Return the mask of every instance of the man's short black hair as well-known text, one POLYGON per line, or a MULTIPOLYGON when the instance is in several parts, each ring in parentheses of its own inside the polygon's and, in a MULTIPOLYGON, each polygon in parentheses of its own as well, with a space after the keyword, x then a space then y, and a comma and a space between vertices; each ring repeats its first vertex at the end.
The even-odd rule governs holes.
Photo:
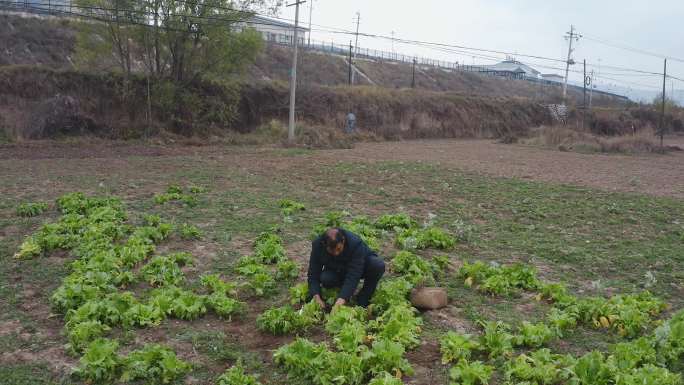
POLYGON ((325 247, 329 249, 333 249, 339 244, 344 242, 346 238, 343 232, 340 228, 332 228, 327 230, 324 234, 322 242, 325 247))

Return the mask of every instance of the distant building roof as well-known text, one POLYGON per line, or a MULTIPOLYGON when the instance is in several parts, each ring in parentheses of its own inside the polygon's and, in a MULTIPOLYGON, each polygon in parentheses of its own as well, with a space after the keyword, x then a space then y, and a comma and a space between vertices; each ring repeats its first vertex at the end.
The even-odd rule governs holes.
POLYGON ((533 68, 527 65, 514 60, 507 60, 497 64, 493 65, 482 66, 487 70, 492 71, 503 72, 507 72, 520 74, 524 73, 526 77, 527 76, 534 77, 538 77, 541 73, 533 68))
POLYGON ((544 78, 553 78, 564 79, 564 76, 556 74, 542 74, 541 76, 544 78))
MULTIPOLYGON (((283 28, 294 29, 295 25, 289 23, 260 16, 255 15, 249 19, 244 22, 249 25, 253 24, 257 26, 268 26, 279 27, 283 28)), ((301 31, 309 31, 308 28, 303 27, 299 24, 298 29, 301 31)))

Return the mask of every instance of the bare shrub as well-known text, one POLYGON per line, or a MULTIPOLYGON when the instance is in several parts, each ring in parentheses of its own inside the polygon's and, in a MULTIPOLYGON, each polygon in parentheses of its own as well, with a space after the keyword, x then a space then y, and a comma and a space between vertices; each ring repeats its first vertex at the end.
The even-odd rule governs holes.
POLYGON ((651 130, 643 130, 634 135, 627 135, 618 137, 601 139, 599 142, 601 152, 612 153, 663 153, 665 151, 655 139, 655 133, 651 130))
POLYGON ((643 129, 634 134, 630 134, 612 137, 604 137, 578 131, 562 126, 545 126, 532 130, 532 135, 528 138, 521 140, 520 143, 551 148, 556 148, 561 151, 597 152, 608 153, 661 153, 668 150, 674 150, 674 148, 667 148, 663 149, 656 140, 655 133, 652 129, 643 129))

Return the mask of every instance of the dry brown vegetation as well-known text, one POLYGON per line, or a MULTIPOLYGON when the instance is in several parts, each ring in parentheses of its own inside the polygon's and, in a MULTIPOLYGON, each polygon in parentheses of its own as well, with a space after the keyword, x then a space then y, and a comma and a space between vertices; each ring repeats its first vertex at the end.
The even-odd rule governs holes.
MULTIPOLYGON (((467 97, 455 94, 413 90, 392 90, 373 87, 330 87, 313 86, 300 88, 298 95, 298 118, 300 122, 316 127, 344 128, 346 113, 355 111, 359 129, 373 135, 389 138, 461 137, 478 138, 494 138, 506 135, 521 135, 527 128, 549 123, 550 115, 542 105, 520 98, 489 98, 467 97)), ((146 84, 144 78, 133 79, 133 94, 123 101, 118 92, 122 79, 114 74, 97 75, 74 71, 60 71, 24 66, 7 66, 0 69, 0 115, 8 117, 4 123, 6 131, 19 138, 37 138, 89 134, 114 138, 138 137, 147 129, 146 108, 146 84)), ((274 119, 285 121, 288 111, 286 85, 275 82, 243 84, 238 92, 236 84, 204 82, 169 90, 168 84, 153 82, 151 99, 152 111, 151 134, 159 133, 163 129, 182 135, 224 135, 230 132, 249 133, 274 119)))
POLYGON ((561 151, 595 152, 610 153, 663 153, 669 151, 682 151, 678 146, 661 146, 653 129, 643 129, 633 133, 609 137, 596 135, 588 132, 584 132, 561 126, 543 126, 531 131, 530 136, 519 141, 524 144, 555 148, 561 151))
MULTIPOLYGON (((280 135, 269 138, 256 130, 273 120, 286 121, 288 92, 285 83, 289 77, 290 53, 286 47, 270 46, 259 57, 241 84, 234 81, 202 82, 177 88, 165 81, 153 81, 150 98, 152 117, 148 121, 146 83, 143 77, 134 77, 132 94, 125 99, 120 96, 121 79, 117 74, 101 72, 94 74, 73 69, 75 22, 55 19, 21 18, 0 14, 0 49, 7 53, 0 63, 0 140, 51 138, 88 134, 111 138, 136 138, 146 133, 157 136, 182 135, 200 143, 213 135, 235 144, 256 144, 279 141, 280 135), (35 64, 49 64, 49 69, 35 64)), ((320 143, 327 148, 333 131, 344 127, 346 114, 353 110, 358 118, 358 127, 369 136, 388 138, 514 138, 527 136, 528 128, 551 124, 550 116, 542 104, 559 101, 559 87, 537 85, 524 81, 485 76, 473 73, 418 67, 416 73, 416 90, 410 90, 412 68, 408 64, 358 60, 356 65, 378 85, 373 87, 361 76, 356 77, 360 86, 347 87, 348 69, 345 57, 304 51, 301 56, 298 101, 298 119, 308 131, 303 141, 310 147, 320 143)), ((653 109, 632 107, 628 109, 595 109, 587 120, 593 134, 604 136, 622 135, 656 127, 659 115, 653 109)), ((666 123, 673 131, 684 131, 684 112, 667 114, 666 123)), ((614 105, 616 101, 595 94, 594 105, 614 105)), ((570 118, 576 120, 580 117, 575 112, 570 118)))

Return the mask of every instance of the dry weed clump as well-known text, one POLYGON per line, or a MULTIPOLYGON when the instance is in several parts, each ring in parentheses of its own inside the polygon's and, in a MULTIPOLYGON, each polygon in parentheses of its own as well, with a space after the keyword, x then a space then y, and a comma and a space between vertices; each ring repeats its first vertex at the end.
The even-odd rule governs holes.
POLYGON ((633 134, 629 134, 612 137, 604 137, 574 130, 567 127, 559 126, 543 126, 533 130, 531 136, 525 139, 520 140, 520 143, 528 145, 556 148, 561 151, 595 152, 608 153, 660 153, 677 149, 673 147, 661 147, 659 143, 656 139, 655 132, 651 129, 647 129, 641 130, 633 134))

